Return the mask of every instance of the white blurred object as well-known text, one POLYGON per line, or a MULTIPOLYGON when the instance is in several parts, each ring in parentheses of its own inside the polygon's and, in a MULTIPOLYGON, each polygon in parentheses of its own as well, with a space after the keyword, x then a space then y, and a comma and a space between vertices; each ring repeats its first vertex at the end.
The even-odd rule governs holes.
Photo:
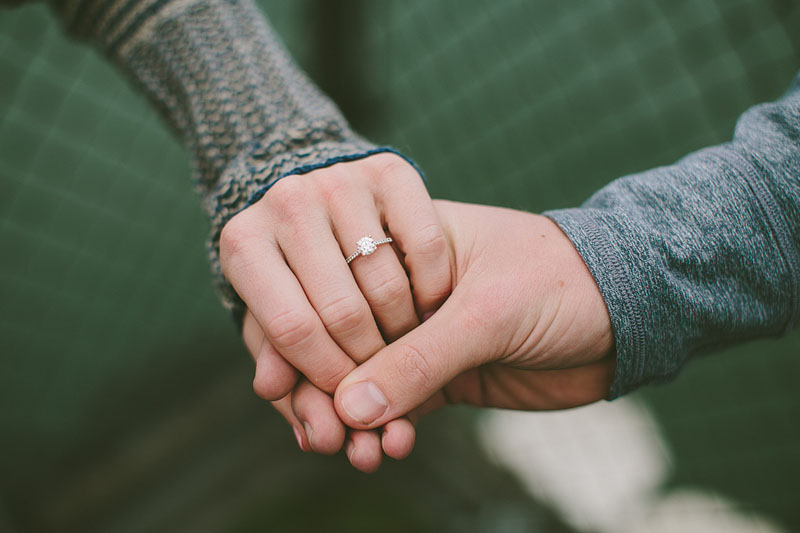
POLYGON ((480 423, 481 440, 491 455, 511 469, 537 498, 553 505, 573 525, 583 530, 617 531, 620 524, 629 521, 629 514, 643 508, 664 480, 670 463, 670 458, 654 419, 643 405, 628 399, 621 399, 614 402, 601 402, 568 411, 545 412, 493 411, 480 423))
POLYGON ((712 493, 694 489, 678 489, 665 494, 653 502, 651 507, 641 516, 639 522, 627 524, 624 530, 619 530, 626 533, 782 533, 782 529, 763 517, 751 513, 746 514, 736 509, 734 505, 723 497, 712 493))
POLYGON ((777 526, 759 517, 739 513, 722 497, 698 491, 675 491, 663 496, 660 489, 671 468, 671 457, 654 417, 644 404, 625 397, 613 402, 600 402, 577 409, 555 412, 490 411, 479 423, 480 438, 489 455, 515 473, 536 498, 553 506, 574 527, 585 531, 645 533, 688 532, 780 532, 777 526))

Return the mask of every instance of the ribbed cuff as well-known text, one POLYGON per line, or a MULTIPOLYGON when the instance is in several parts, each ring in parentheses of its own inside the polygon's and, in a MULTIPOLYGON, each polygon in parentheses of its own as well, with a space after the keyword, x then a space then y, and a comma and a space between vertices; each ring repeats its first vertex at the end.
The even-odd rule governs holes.
POLYGON ((647 351, 645 317, 641 300, 647 291, 636 283, 641 278, 631 271, 632 265, 623 259, 631 253, 647 253, 644 244, 626 240, 624 251, 617 245, 619 241, 608 223, 609 214, 601 210, 574 208, 542 213, 555 222, 569 238, 583 259, 600 290, 610 316, 616 347, 616 373, 607 398, 614 399, 631 391, 646 382, 644 359, 647 351))

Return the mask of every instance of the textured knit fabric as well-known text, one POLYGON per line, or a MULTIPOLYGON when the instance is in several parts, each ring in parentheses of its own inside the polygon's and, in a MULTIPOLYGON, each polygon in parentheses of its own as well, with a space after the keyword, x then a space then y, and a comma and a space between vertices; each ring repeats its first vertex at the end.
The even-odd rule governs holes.
POLYGON ((386 150, 368 143, 353 132, 333 103, 297 68, 252 0, 54 0, 53 4, 71 34, 93 42, 133 77, 158 107, 164 117, 181 136, 192 155, 196 187, 211 221, 209 253, 215 280, 225 306, 240 320, 245 306, 222 275, 218 255, 220 229, 235 214, 261 197, 281 177, 386 150))
POLYGON ((617 372, 609 397, 620 396, 643 384, 670 380, 689 357, 744 340, 783 334, 795 324, 798 316, 800 281, 800 81, 797 77, 787 94, 779 101, 754 107, 739 119, 732 142, 693 153, 674 165, 618 179, 593 195, 581 208, 547 212, 575 244, 599 286, 610 314, 616 341, 617 372))

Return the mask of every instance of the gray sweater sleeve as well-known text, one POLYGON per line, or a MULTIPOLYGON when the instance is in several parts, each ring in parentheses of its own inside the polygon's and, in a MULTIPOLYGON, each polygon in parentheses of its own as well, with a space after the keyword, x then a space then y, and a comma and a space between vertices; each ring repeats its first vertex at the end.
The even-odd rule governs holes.
POLYGON ((353 132, 335 106, 298 69, 252 0, 51 0, 71 35, 93 42, 140 85, 189 148, 192 157, 195 187, 212 222, 208 246, 211 265, 224 304, 240 319, 245 307, 222 275, 218 258, 219 235, 224 224, 236 213, 259 199, 281 177, 387 150, 368 143, 353 132))
POLYGON ((795 326, 800 303, 800 84, 799 76, 784 96, 776 102, 754 106, 739 118, 732 142, 694 152, 673 165, 617 179, 593 195, 582 207, 544 213, 558 224, 578 249, 599 287, 609 311, 616 342, 617 371, 609 398, 620 396, 641 385, 666 381, 675 375, 688 358, 741 341, 782 334, 795 326))

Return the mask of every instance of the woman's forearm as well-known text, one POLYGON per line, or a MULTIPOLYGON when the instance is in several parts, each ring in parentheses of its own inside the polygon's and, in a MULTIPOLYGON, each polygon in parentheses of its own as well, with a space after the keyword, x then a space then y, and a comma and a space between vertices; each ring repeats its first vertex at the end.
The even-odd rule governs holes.
POLYGON ((108 2, 93 0, 52 1, 71 34, 94 43, 141 86, 191 152, 196 186, 212 224, 209 251, 212 265, 225 305, 241 317, 243 306, 220 272, 218 257, 219 234, 224 224, 235 214, 260 197, 269 186, 283 176, 338 161, 362 157, 378 149, 354 133, 334 104, 298 69, 260 11, 251 0, 119 0, 108 2))

